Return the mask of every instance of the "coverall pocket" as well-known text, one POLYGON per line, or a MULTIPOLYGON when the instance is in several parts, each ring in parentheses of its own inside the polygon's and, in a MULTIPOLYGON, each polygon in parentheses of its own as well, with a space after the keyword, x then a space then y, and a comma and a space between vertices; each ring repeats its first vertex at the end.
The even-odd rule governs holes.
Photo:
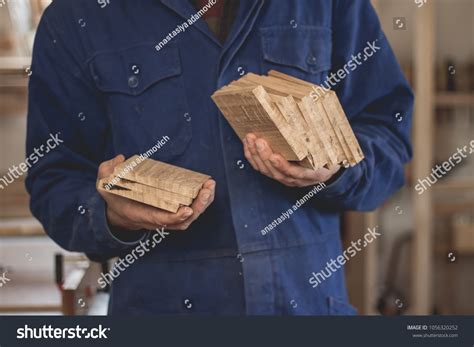
POLYGON ((332 31, 328 28, 316 26, 307 26, 301 25, 295 28, 284 26, 278 26, 264 27, 260 29, 261 43, 264 63, 262 68, 263 72, 273 69, 319 84, 327 74, 331 67, 332 39, 332 31))
POLYGON ((89 62, 89 69, 101 97, 104 101, 106 111, 110 120, 115 148, 119 153, 122 145, 125 151, 132 149, 133 154, 144 153, 160 142, 158 151, 153 154, 154 159, 168 160, 184 152, 192 137, 192 131, 185 92, 181 75, 182 71, 178 44, 170 43, 160 51, 156 51, 153 43, 142 43, 118 50, 98 52, 89 62))

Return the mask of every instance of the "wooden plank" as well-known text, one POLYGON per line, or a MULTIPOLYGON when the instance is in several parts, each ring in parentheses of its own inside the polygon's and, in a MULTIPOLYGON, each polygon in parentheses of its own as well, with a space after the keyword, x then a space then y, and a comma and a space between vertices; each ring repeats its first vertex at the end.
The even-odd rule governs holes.
MULTIPOLYGON (((415 78, 415 104, 413 122, 414 131, 413 142, 414 151, 413 168, 413 176, 415 180, 420 177, 424 177, 431 172, 433 161, 433 111, 434 89, 434 37, 436 30, 434 23, 434 3, 428 1, 423 7, 423 11, 416 11, 414 46, 415 78)), ((429 189, 419 196, 413 189, 414 240, 412 251, 413 266, 412 277, 412 307, 409 314, 425 315, 431 313, 433 307, 432 286, 433 262, 432 258, 433 244, 433 238, 432 234, 433 226, 432 191, 429 189)))
POLYGON ((316 100, 312 97, 313 90, 317 86, 309 82, 272 70, 268 76, 261 76, 251 73, 230 84, 231 88, 223 87, 212 95, 213 100, 241 139, 249 133, 253 133, 267 140, 274 151, 280 154, 287 160, 299 161, 300 165, 317 169, 326 166, 330 168, 338 164, 346 163, 352 167, 365 158, 359 145, 336 94, 332 91, 325 93, 323 97, 316 100))
POLYGON ((31 217, 27 217, 25 218, 4 218, 0 219, 0 236, 46 236, 45 232, 42 226, 35 218, 31 217))
POLYGON ((85 315, 89 307, 89 303, 96 292, 98 287, 97 280, 101 272, 100 264, 81 261, 80 260, 74 268, 66 273, 65 279, 62 290, 62 313, 65 315, 85 315))
POLYGON ((474 93, 464 92, 466 93, 458 92, 443 92, 437 94, 435 98, 435 102, 437 106, 463 106, 470 107, 474 106, 474 93))
POLYGON ((309 97, 304 97, 300 105, 303 115, 307 122, 312 128, 314 133, 317 134, 317 138, 320 139, 325 156, 325 160, 329 165, 333 165, 337 164, 337 157, 331 144, 330 139, 325 128, 325 125, 322 119, 321 112, 322 111, 318 108, 322 105, 313 102, 313 100, 309 97))
POLYGON ((184 205, 191 205, 193 199, 179 194, 148 186, 124 179, 120 179, 115 185, 115 186, 123 188, 145 194, 155 196, 160 199, 167 201, 174 202, 184 205))
POLYGON ((114 175, 132 181, 182 195, 192 198, 196 197, 203 184, 210 178, 210 176, 169 164, 151 159, 140 160, 136 154, 114 169, 114 175), (131 167, 131 171, 126 169, 131 167))
MULTIPOLYGON (((379 271, 378 264, 379 263, 378 246, 380 240, 378 240, 364 249, 363 262, 363 274, 364 278, 363 283, 364 310, 365 314, 372 315, 377 313, 375 310, 379 293, 377 280, 378 276, 377 275, 379 271)), ((365 223, 364 234, 368 228, 375 228, 378 224, 378 211, 372 211, 374 212, 363 213, 364 225, 365 223)), ((362 232, 360 237, 363 237, 362 232)))
POLYGON ((243 88, 238 92, 233 91, 217 92, 212 95, 212 98, 226 119, 242 141, 248 133, 254 133, 256 136, 264 138, 270 145, 275 152, 280 153, 286 160, 299 160, 298 155, 282 134, 282 130, 286 134, 287 123, 283 116, 279 112, 276 106, 272 107, 270 97, 265 95, 266 91, 261 87, 243 88))
POLYGON ((0 312, 3 313, 21 313, 44 312, 61 312, 62 308, 61 306, 57 305, 23 305, 25 306, 19 305, 1 305, 0 308, 0 312))
POLYGON ((119 196, 142 203, 148 205, 168 211, 174 213, 176 213, 180 206, 180 204, 174 202, 163 200, 151 195, 141 192, 134 191, 126 189, 120 189, 114 186, 110 189, 106 189, 104 188, 109 181, 102 179, 99 185, 99 189, 105 192, 119 196))
POLYGON ((271 98, 263 87, 259 86, 254 90, 254 94, 261 105, 278 129, 281 135, 274 139, 269 137, 268 142, 272 144, 278 141, 286 142, 292 150, 285 158, 288 160, 302 160, 307 154, 307 150, 304 144, 300 143, 299 139, 294 136, 294 131, 291 126, 291 123, 287 122, 285 118, 274 104, 271 98))
POLYGON ((364 158, 362 151, 348 120, 340 103, 335 93, 331 92, 332 93, 326 93, 322 100, 324 106, 331 118, 331 122, 342 134, 341 140, 345 143, 345 147, 348 148, 350 154, 346 155, 350 165, 354 166, 364 158))
POLYGON ((310 145, 307 142, 311 141, 309 133, 308 135, 309 128, 304 120, 303 116, 300 111, 295 101, 292 96, 283 97, 275 95, 270 94, 272 100, 278 108, 290 126, 290 131, 292 134, 291 138, 299 144, 296 147, 300 149, 300 155, 297 156, 302 160, 309 155, 309 149, 310 145))
POLYGON ((181 205, 189 206, 197 195, 203 185, 210 177, 210 176, 186 169, 154 160, 140 157, 136 155, 126 160, 115 168, 113 174, 100 180, 96 186, 99 190, 171 212, 176 213, 181 205))
MULTIPOLYGON (((379 263, 378 244, 381 240, 376 240, 355 257, 350 259, 345 265, 345 274, 350 302, 358 309, 358 313, 362 315, 370 315, 379 314, 376 311, 376 302, 380 295, 379 286, 380 282, 378 274, 380 274, 379 263)), ((374 228, 378 223, 378 211, 365 213, 359 212, 345 212, 342 217, 342 228, 341 232, 344 250, 350 247, 352 242, 356 241, 364 236, 368 228, 374 228)))
POLYGON ((454 248, 457 252, 467 254, 474 254, 474 224, 453 224, 453 240, 454 248))

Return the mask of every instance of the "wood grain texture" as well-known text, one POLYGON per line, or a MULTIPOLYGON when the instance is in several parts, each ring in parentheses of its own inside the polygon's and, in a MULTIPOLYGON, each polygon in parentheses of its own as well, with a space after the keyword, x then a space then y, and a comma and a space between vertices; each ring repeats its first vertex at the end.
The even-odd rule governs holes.
POLYGON ((175 202, 167 201, 159 198, 159 197, 148 194, 142 192, 134 191, 116 186, 115 185, 109 189, 105 189, 105 185, 110 182, 102 180, 99 185, 99 189, 108 193, 116 195, 132 200, 148 205, 165 210, 171 212, 176 213, 180 206, 180 204, 175 202))
POLYGON ((242 141, 249 132, 265 139, 274 151, 280 154, 289 161, 297 161, 302 166, 317 169, 324 167, 331 168, 336 165, 353 166, 363 160, 364 156, 347 118, 335 92, 328 90, 318 97, 314 97, 314 92, 319 86, 282 73, 271 69, 267 77, 250 73, 216 91, 211 97, 242 141))
POLYGON ((200 173, 151 159, 144 158, 136 155, 131 157, 124 162, 115 167, 113 174, 105 178, 99 180, 97 188, 102 191, 162 209, 174 213, 178 210, 180 206, 189 206, 210 176, 200 173))
POLYGON ((251 132, 267 140, 275 151, 281 154, 289 160, 299 160, 298 155, 292 148, 282 133, 288 134, 287 130, 288 126, 286 122, 276 106, 272 105, 272 101, 261 85, 256 87, 244 88, 236 91, 229 90, 213 93, 212 98, 231 125, 234 130, 242 141, 247 134, 251 132))
POLYGON ((182 168, 162 162, 151 159, 140 160, 139 156, 135 155, 123 163, 117 166, 114 170, 115 175, 125 179, 167 191, 177 193, 192 198, 196 197, 204 182, 208 180, 210 176, 182 168), (126 170, 131 165, 133 170, 126 170))
POLYGON ((120 188, 123 188, 141 193, 150 195, 155 196, 160 199, 172 202, 176 202, 180 204, 189 206, 192 202, 193 198, 189 197, 176 193, 164 190, 150 186, 131 181, 124 179, 122 179, 114 185, 120 188))

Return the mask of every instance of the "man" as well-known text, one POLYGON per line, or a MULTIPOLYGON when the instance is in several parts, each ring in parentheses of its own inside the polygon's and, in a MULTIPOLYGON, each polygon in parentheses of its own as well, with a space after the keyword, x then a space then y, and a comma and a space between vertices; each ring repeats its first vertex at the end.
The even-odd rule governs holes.
POLYGON ((31 209, 53 239, 64 248, 85 253, 92 259, 101 260, 119 256, 120 275, 102 276, 112 283, 110 314, 213 314, 228 315, 353 314, 354 310, 348 303, 342 268, 314 287, 309 281, 311 274, 325 268, 327 263, 343 254, 339 232, 339 217, 342 210, 372 210, 404 184, 403 164, 411 157, 409 138, 413 96, 398 66, 369 1, 335 0, 273 1, 253 0, 229 1, 190 2, 182 0, 114 0, 110 2, 56 0, 45 12, 37 34, 29 90, 28 153, 42 144, 50 133, 59 133, 64 143, 44 156, 30 169, 27 184, 31 197, 31 209), (209 98, 215 90, 248 72, 263 74, 272 69, 336 90, 366 158, 354 168, 312 171, 287 162, 262 139, 250 133, 243 145, 209 98), (118 163, 135 154, 144 153, 164 138, 169 138, 152 158, 211 175, 191 208, 183 207, 174 214, 96 191, 96 180, 109 174, 118 163), (277 225, 273 222, 321 182, 327 186, 277 225), (160 243, 151 248, 152 229, 163 228, 160 243), (260 232, 272 222, 276 226, 268 232, 260 232), (396 113, 403 113, 403 122, 396 122, 396 113), (133 253, 133 263, 124 260, 133 253))

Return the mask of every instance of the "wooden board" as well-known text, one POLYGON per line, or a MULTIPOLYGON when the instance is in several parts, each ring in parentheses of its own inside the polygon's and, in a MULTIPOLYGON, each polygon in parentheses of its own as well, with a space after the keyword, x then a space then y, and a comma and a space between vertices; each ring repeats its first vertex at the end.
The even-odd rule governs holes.
POLYGON ((138 183, 124 179, 122 179, 114 185, 118 187, 123 188, 141 193, 150 195, 168 201, 172 202, 176 202, 183 205, 189 205, 192 203, 193 199, 189 197, 179 194, 167 191, 138 183))
POLYGON ((335 92, 327 91, 319 98, 313 98, 314 90, 319 87, 306 81, 272 70, 267 77, 250 73, 216 91, 211 97, 239 137, 243 140, 248 133, 253 133, 257 136, 266 139, 273 151, 280 154, 289 161, 298 161, 300 165, 314 169, 324 167, 331 168, 336 165, 353 166, 363 160, 364 156, 335 92))
POLYGON ((195 198, 202 186, 210 177, 210 176, 151 159, 147 159, 140 161, 139 156, 135 155, 116 167, 114 170, 115 175, 125 179, 167 191, 183 195, 191 198, 195 198), (131 170, 126 170, 130 164, 134 168, 131 170))
POLYGON ((113 174, 98 181, 98 189, 105 192, 123 197, 171 212, 176 213, 180 206, 189 206, 210 176, 186 169, 151 159, 145 159, 136 155, 126 160, 126 161, 115 167, 113 174))
POLYGON ((108 184, 110 184, 110 181, 106 179, 102 179, 100 182, 99 187, 102 191, 123 197, 132 200, 148 205, 165 210, 171 212, 176 213, 180 206, 180 203, 163 200, 156 196, 137 191, 133 191, 128 189, 118 187, 117 185, 112 186, 112 188, 108 189, 103 188, 108 184))
POLYGON ((248 133, 253 133, 258 136, 263 138, 269 142, 273 150, 281 154, 289 160, 299 160, 298 156, 281 132, 287 134, 288 125, 276 107, 272 108, 270 97, 266 97, 266 91, 260 86, 258 87, 242 88, 240 91, 228 90, 213 94, 212 98, 242 141, 248 133))

